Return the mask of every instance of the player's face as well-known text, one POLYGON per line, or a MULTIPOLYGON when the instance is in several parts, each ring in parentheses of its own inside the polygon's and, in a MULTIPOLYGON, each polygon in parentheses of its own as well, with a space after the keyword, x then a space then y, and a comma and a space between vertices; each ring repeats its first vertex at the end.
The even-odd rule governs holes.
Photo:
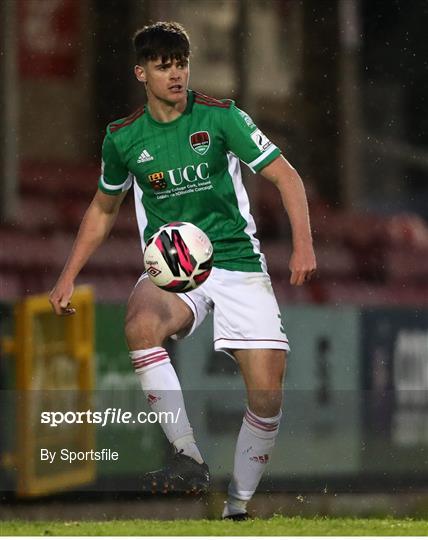
POLYGON ((142 66, 135 66, 135 75, 139 81, 145 83, 147 94, 149 99, 156 98, 172 104, 180 102, 187 97, 187 91, 189 76, 189 63, 188 59, 176 60, 168 60, 163 63, 161 57, 156 60, 150 60, 142 66))

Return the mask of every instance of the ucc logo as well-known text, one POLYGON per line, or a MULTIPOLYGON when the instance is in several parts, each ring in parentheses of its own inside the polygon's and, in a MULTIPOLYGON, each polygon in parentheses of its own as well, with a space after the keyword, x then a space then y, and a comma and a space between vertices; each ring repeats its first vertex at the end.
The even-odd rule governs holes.
POLYGON ((197 180, 207 180, 209 177, 209 168, 208 163, 201 163, 198 165, 188 165, 183 168, 179 168, 173 169, 167 171, 169 178, 171 182, 174 186, 178 186, 184 182, 194 182, 197 180))

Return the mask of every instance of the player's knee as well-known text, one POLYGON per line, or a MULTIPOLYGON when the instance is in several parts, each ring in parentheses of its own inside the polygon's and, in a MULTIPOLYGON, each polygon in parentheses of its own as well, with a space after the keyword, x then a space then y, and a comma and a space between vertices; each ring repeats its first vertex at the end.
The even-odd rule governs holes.
POLYGON ((160 325, 156 323, 155 317, 145 316, 144 312, 127 317, 125 323, 125 333, 129 349, 131 350, 152 348, 151 347, 161 346, 164 338, 161 334, 160 329, 160 325))
POLYGON ((250 390, 248 395, 249 407, 252 412, 258 416, 268 418, 275 416, 280 412, 282 403, 282 387, 280 386, 275 388, 254 390, 250 390))

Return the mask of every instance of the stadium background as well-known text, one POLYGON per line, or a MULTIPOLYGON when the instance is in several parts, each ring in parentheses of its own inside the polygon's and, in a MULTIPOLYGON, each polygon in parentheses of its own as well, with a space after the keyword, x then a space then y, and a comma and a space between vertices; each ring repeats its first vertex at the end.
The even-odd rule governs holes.
MULTIPOLYGON (((31 451, 21 446, 17 426, 24 423, 17 352, 6 338, 18 331, 14 310, 24 297, 49 291, 60 272, 84 212, 96 188, 101 143, 106 123, 131 112, 142 102, 141 87, 133 80, 132 31, 152 20, 177 19, 188 29, 193 45, 191 87, 218 97, 232 97, 283 150, 302 175, 308 192, 319 267, 319 278, 300 289, 288 285, 289 229, 275 190, 258 176, 246 175, 253 211, 293 349, 287 383, 286 418, 270 472, 255 503, 266 514, 279 510, 292 513, 347 512, 425 513, 428 482, 428 240, 427 167, 426 41, 423 34, 428 10, 427 2, 351 0, 258 1, 5 0, 1 5, 2 71, 0 282, 2 353, 1 359, 0 488, 7 512, 16 512, 31 493, 17 490, 22 463, 31 451)), ((111 237, 84 269, 78 282, 92 285, 95 296, 95 327, 94 382, 82 399, 94 399, 100 408, 115 406, 132 411, 144 408, 127 356, 122 327, 126 299, 141 271, 142 262, 131 194, 124 203, 111 237)), ((182 498, 172 503, 177 512, 211 515, 225 487, 242 410, 242 386, 228 357, 212 353, 209 323, 193 338, 174 347, 174 358, 187 395, 189 414, 214 477, 213 497, 190 506, 182 498)), ((72 495, 62 493, 65 483, 58 482, 23 511, 69 513, 67 502, 73 498, 104 505, 101 511, 112 517, 135 499, 140 473, 162 463, 167 448, 158 429, 145 427, 137 430, 113 427, 77 437, 95 437, 98 448, 118 447, 124 457, 118 465, 100 464, 88 474, 92 482, 75 487, 72 495)), ((74 389, 71 352, 36 357, 28 386, 37 394, 52 387, 65 402, 74 389)), ((138 509, 156 517, 170 511, 171 502, 144 497, 138 509)), ((38 340, 60 331, 53 317, 43 315, 37 325, 38 340)), ((23 428, 35 438, 37 422, 23 428)), ((49 476, 51 469, 36 470, 36 475, 49 476)), ((23 328, 22 341, 33 341, 23 328)))

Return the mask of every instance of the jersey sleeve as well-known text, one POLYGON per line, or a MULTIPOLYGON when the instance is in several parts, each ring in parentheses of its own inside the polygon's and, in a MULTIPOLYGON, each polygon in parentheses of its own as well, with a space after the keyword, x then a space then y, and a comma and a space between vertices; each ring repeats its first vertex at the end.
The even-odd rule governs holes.
POLYGON ((122 162, 114 142, 110 133, 107 131, 102 148, 102 159, 101 174, 99 178, 98 186, 101 191, 109 195, 118 195, 124 191, 128 190, 132 186, 133 178, 132 174, 127 169, 122 162))
POLYGON ((249 115, 237 107, 232 103, 228 111, 227 119, 224 123, 224 131, 227 148, 248 165, 253 172, 258 172, 275 159, 281 154, 280 149, 270 141, 254 123, 249 115))

